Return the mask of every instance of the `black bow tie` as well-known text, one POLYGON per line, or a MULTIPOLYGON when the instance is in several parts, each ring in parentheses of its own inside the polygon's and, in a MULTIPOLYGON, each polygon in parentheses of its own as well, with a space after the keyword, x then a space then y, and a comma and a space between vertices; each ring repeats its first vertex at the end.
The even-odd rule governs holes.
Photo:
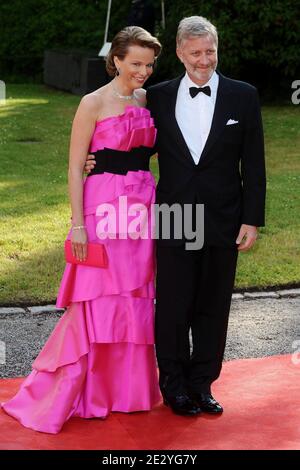
POLYGON ((208 96, 211 96, 211 90, 210 86, 206 86, 204 87, 190 87, 189 90, 191 97, 193 98, 200 92, 202 92, 208 96))

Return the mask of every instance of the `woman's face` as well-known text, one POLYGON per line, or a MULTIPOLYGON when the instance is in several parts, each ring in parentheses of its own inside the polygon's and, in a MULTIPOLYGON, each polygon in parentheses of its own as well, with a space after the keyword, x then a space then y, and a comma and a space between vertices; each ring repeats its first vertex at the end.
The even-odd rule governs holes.
POLYGON ((155 57, 154 50, 150 48, 146 47, 142 47, 137 45, 129 46, 127 54, 122 61, 115 55, 114 60, 115 64, 120 73, 119 78, 123 83, 123 84, 132 89, 141 88, 145 82, 150 76, 153 72, 155 57))

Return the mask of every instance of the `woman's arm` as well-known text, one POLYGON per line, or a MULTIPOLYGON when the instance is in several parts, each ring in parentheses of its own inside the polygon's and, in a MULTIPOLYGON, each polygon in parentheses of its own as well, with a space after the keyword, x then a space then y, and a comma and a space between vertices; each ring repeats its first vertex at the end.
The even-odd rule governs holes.
POLYGON ((94 131, 97 112, 96 114, 97 107, 95 101, 95 97, 91 95, 83 97, 78 108, 73 121, 70 144, 68 179, 69 192, 72 214, 72 226, 79 227, 72 230, 72 247, 73 255, 80 260, 85 260, 87 253, 87 234, 84 227, 83 204, 83 172, 86 156, 88 152, 91 138, 94 131))

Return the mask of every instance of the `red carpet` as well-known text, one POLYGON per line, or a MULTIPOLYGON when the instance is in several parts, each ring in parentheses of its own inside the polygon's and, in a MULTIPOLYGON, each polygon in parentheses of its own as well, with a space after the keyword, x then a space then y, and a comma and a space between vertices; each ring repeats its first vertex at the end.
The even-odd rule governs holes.
MULTIPOLYGON (((129 414, 113 413, 106 421, 94 419, 86 420, 75 418, 66 423, 61 433, 57 435, 43 434, 25 428, 0 409, 0 424, 1 430, 0 449, 36 449, 45 450, 74 449, 83 450, 150 449, 169 450, 184 449, 199 450, 204 449, 265 450, 270 449, 283 450, 300 449, 300 364, 293 364, 291 355, 254 359, 238 360, 225 363, 221 377, 214 387, 214 395, 224 405, 225 411, 221 417, 202 415, 197 418, 182 417, 172 414, 170 410, 161 404, 151 412, 129 414)), ((1 379, 0 402, 12 397, 23 379, 1 379)))

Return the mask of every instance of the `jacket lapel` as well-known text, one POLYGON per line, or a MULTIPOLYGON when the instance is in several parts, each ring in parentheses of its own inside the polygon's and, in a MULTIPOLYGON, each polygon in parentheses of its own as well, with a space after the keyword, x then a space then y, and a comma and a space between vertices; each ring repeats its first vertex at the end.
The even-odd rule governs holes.
POLYGON ((219 82, 216 100, 214 113, 210 132, 207 139, 206 143, 202 152, 200 160, 197 166, 202 166, 202 164, 207 162, 211 157, 212 159, 213 154, 209 152, 212 147, 219 137, 223 131, 229 118, 230 111, 232 106, 230 93, 231 89, 229 81, 225 77, 218 73, 219 77, 219 82))
POLYGON ((165 107, 164 117, 167 121, 166 124, 170 129, 172 133, 173 138, 177 144, 179 149, 178 155, 186 162, 195 166, 193 158, 186 143, 176 119, 176 103, 179 85, 184 75, 183 73, 182 75, 176 78, 167 84, 164 90, 168 97, 165 104, 164 109, 165 107))
POLYGON ((200 167, 208 162, 213 157, 213 153, 210 153, 210 150, 223 131, 229 118, 230 111, 232 107, 231 98, 231 90, 230 81, 225 77, 219 73, 219 82, 214 113, 210 132, 203 150, 201 156, 199 163, 196 166, 176 119, 176 103, 179 86, 184 74, 176 78, 167 84, 164 89, 165 92, 168 97, 164 104, 164 111, 163 115, 166 122, 166 126, 171 130, 173 138, 179 149, 178 156, 186 163, 195 167, 200 167))

